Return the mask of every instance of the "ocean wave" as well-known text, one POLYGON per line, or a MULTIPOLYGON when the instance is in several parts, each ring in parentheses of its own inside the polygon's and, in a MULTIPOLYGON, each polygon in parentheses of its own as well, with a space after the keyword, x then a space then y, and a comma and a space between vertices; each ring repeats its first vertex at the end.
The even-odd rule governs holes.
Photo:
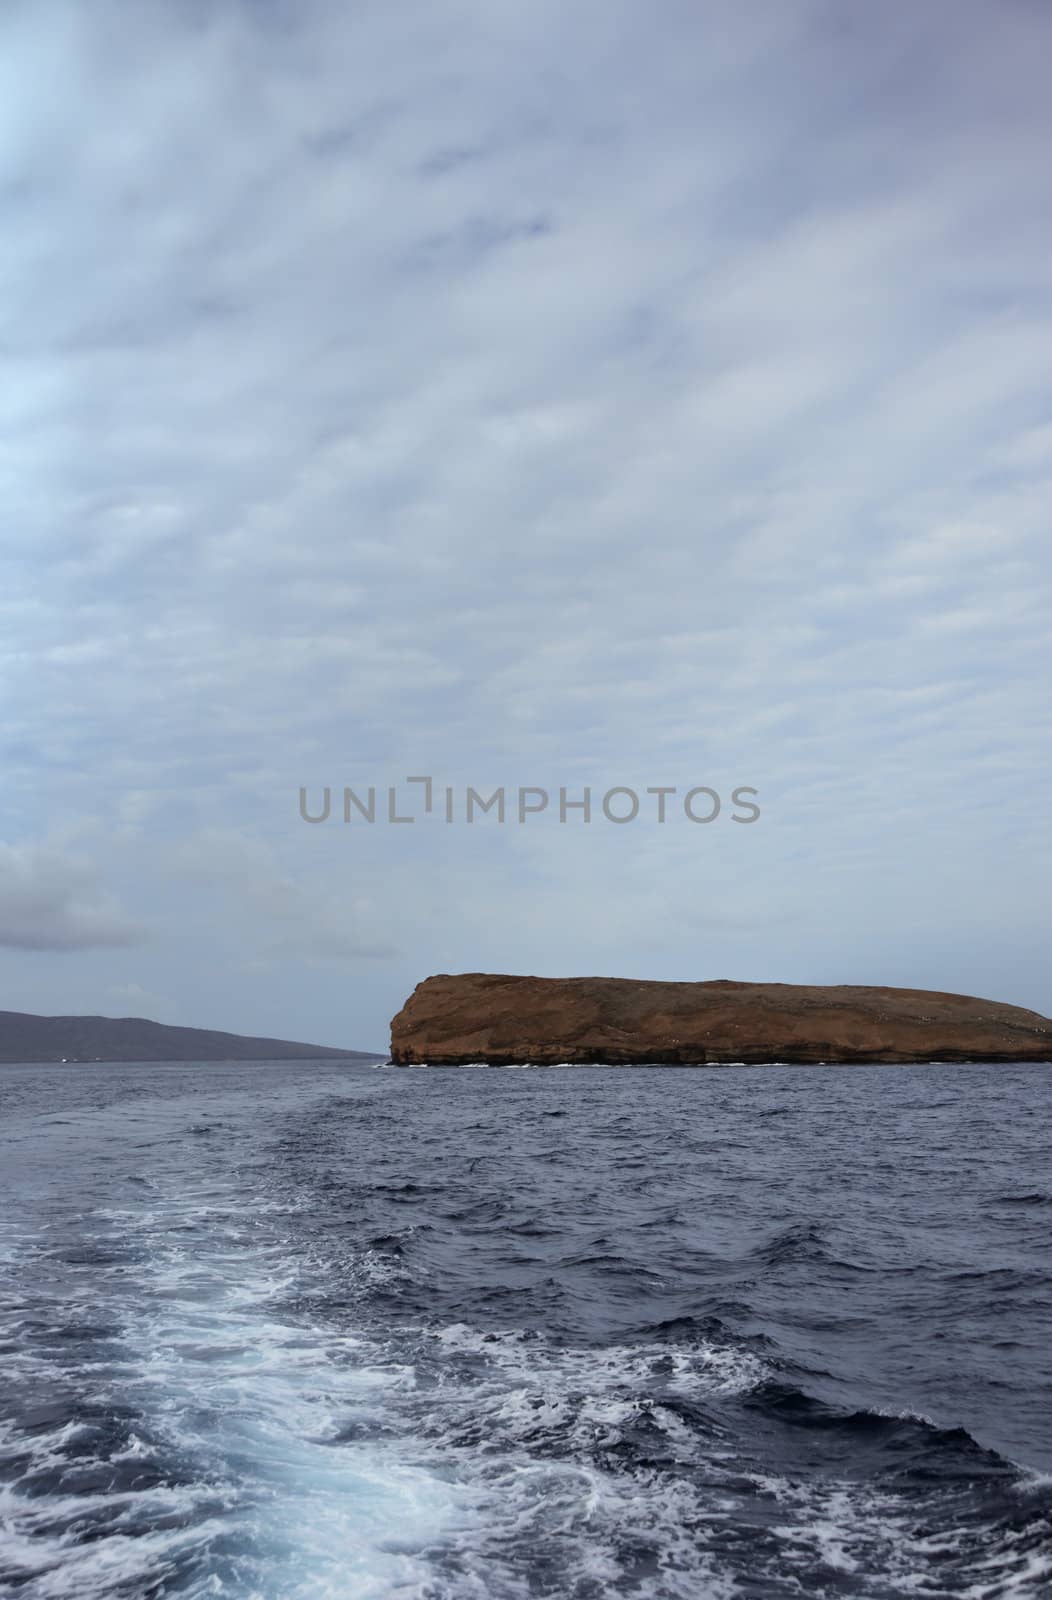
MULTIPOLYGON (((0 1594, 7 1600, 308 1600, 595 1600, 618 1593, 644 1600, 840 1600, 1040 1600, 1052 1586, 1052 1483, 1010 1459, 1039 1406, 1047 1280, 1035 1213, 1043 1119, 1032 1118, 1034 1144, 983 1177, 983 1190, 1018 1200, 977 1209, 974 1164, 945 1138, 889 1141, 895 1085, 864 1099, 865 1075, 824 1080, 822 1109, 805 1144, 775 1136, 757 1113, 812 1094, 789 1072, 770 1082, 680 1074, 656 1095, 647 1076, 373 1075, 371 1065, 276 1090, 261 1113, 260 1070, 229 1069, 245 1108, 168 1099, 72 1130, 76 1160, 32 1207, 31 1180, 4 1218, 0 1334, 6 1370, 0 1429, 0 1594), (223 1121, 223 1137, 184 1136, 223 1121)), ((1001 1073, 980 1090, 1004 1095, 1001 1073)))

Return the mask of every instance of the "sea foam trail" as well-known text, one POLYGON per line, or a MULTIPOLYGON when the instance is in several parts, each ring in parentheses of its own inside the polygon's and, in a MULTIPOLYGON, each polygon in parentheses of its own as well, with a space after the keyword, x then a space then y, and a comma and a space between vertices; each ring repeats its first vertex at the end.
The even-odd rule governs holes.
MULTIPOLYGON (((922 1332, 947 1330, 942 1297, 981 1318, 984 1286, 1004 1283, 1019 1336, 991 1365, 1003 1400, 1043 1316, 1040 1208, 1003 1198, 1040 1192, 1025 1139, 989 1178, 988 1241, 945 1244, 951 1207, 931 1208, 918 1263, 870 1222, 817 1204, 835 1166, 793 1174, 800 1139, 782 1132, 806 1099, 792 1072, 752 1076, 747 1108, 729 1080, 709 1088, 701 1117, 682 1074, 656 1098, 650 1077, 565 1070, 482 1076, 361 1072, 295 1079, 214 1067, 223 1094, 178 1096, 167 1077, 163 1105, 139 1100, 54 1124, 49 1093, 38 1146, 26 1120, 17 1129, 22 1162, 0 1237, 5 1380, 0 1437, 0 1595, 10 1600, 372 1600, 606 1600, 797 1600, 803 1595, 872 1600, 1044 1600, 1052 1585, 1052 1483, 1020 1470, 965 1426, 922 1332), (894 1294, 910 1313, 910 1362, 931 1360, 925 1393, 872 1362, 853 1374, 847 1360, 894 1294)), ((885 1147, 898 1084, 909 1089, 909 1117, 945 1118, 901 1076, 880 1087, 881 1138, 857 1114, 858 1083, 826 1091, 836 1148, 861 1127, 855 1160, 888 1172, 895 1215, 925 1192, 885 1147)))
MULTIPOLYGON (((296 1208, 256 1202, 248 1216, 234 1189, 214 1186, 167 1200, 155 1192, 143 1209, 109 1209, 90 1218, 85 1238, 33 1243, 21 1265, 42 1280, 54 1251, 68 1291, 68 1269, 79 1260, 85 1297, 49 1307, 57 1341, 22 1354, 18 1375, 21 1416, 33 1415, 33 1399, 63 1389, 52 1423, 6 1439, 2 1462, 9 1482, 0 1506, 0 1595, 32 1593, 44 1600, 102 1600, 111 1596, 230 1596, 234 1600, 366 1600, 385 1595, 518 1597, 540 1592, 534 1574, 542 1548, 568 1594, 597 1594, 638 1565, 655 1517, 669 1546, 637 1593, 670 1596, 732 1593, 697 1545, 673 1558, 691 1498, 681 1485, 638 1482, 603 1468, 595 1443, 641 1412, 635 1391, 656 1360, 670 1367, 664 1385, 673 1392, 738 1392, 760 1371, 748 1356, 709 1348, 672 1359, 658 1347, 595 1353, 545 1350, 527 1336, 497 1336, 463 1326, 399 1330, 386 1337, 354 1335, 288 1313, 317 1289, 318 1258, 294 1249, 285 1226, 296 1208), (87 1361, 89 1297, 106 1302, 108 1321, 87 1361), (62 1362, 63 1343, 78 1348, 76 1362, 62 1362), (537 1448, 559 1438, 557 1457, 537 1448)), ((365 1255, 350 1276, 363 1296, 386 1269, 365 1255)), ((658 1406, 654 1425, 673 1436, 677 1418, 658 1406)))
MULTIPOLYGON (((1052 1568, 1031 1548, 960 1562, 969 1540, 966 1526, 919 1536, 916 1505, 852 1482, 800 1483, 751 1466, 740 1451, 733 1408, 772 1384, 772 1368, 752 1351, 700 1335, 677 1345, 660 1336, 595 1349, 567 1347, 530 1331, 478 1329, 466 1323, 351 1333, 302 1313, 315 1299, 325 1255, 295 1248, 303 1219, 296 1207, 257 1200, 248 1214, 235 1186, 209 1188, 95 1216, 83 1242, 63 1231, 56 1251, 83 1274, 85 1298, 51 1306, 53 1342, 24 1350, 17 1367, 23 1415, 59 1381, 62 1403, 32 1432, 4 1438, 5 1466, 21 1468, 3 1495, 0 1593, 63 1600, 184 1595, 193 1600, 369 1600, 386 1595, 514 1600, 545 1593, 589 1600, 615 1590, 657 1600, 731 1600, 746 1556, 772 1596, 791 1593, 823 1571, 841 1594, 1036 1597, 1052 1568), (79 1346, 76 1364, 61 1365, 62 1334, 79 1346), (100 1299, 108 1307, 105 1325, 85 1320, 100 1299)), ((349 1299, 364 1302, 391 1268, 367 1255, 346 1264, 349 1299)), ((49 1252, 38 1240, 22 1265, 46 1277, 49 1252)))
MULTIPOLYGON (((413 1383, 412 1370, 389 1362, 379 1371, 354 1337, 283 1317, 280 1308, 297 1285, 297 1268, 281 1230, 281 1208, 255 1205, 250 1216, 236 1194, 212 1189, 140 1210, 108 1211, 92 1219, 93 1298, 105 1300, 110 1327, 86 1361, 84 1305, 52 1306, 57 1344, 18 1350, 18 1323, 9 1327, 22 1418, 41 1418, 38 1426, 8 1429, 2 1448, 6 1487, 1 1505, 0 1594, 38 1595, 41 1600, 97 1600, 116 1595, 252 1596, 262 1600, 316 1600, 353 1595, 366 1599, 421 1587, 428 1569, 416 1552, 459 1512, 455 1488, 378 1441, 356 1447, 347 1437, 357 1417, 380 1413, 394 1391, 413 1383), (51 1421, 32 1404, 59 1393, 51 1421), (67 1366, 60 1357, 63 1337, 79 1351, 67 1366)), ((40 1273, 48 1252, 37 1243, 23 1262, 27 1273, 40 1273)), ((68 1266, 68 1237, 58 1246, 68 1266)))

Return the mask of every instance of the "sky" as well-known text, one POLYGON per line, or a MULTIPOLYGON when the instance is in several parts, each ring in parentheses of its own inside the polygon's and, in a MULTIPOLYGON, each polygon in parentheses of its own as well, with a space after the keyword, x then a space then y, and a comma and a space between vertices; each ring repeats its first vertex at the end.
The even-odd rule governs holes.
POLYGON ((976 993, 1049 1012, 1052 365, 1052 8, 1035 0, 941 0, 879 7, 791 0, 548 3, 122 0, 8 0, 0 14, 0 693, 0 1009, 122 1015, 383 1050, 392 1013, 430 972, 479 971, 891 984, 976 993), (509 810, 465 820, 466 789, 506 789, 509 810), (615 786, 640 794, 638 817, 611 823, 600 801, 615 786), (681 798, 698 786, 720 795, 719 816, 692 823, 681 798), (377 794, 377 820, 343 819, 343 789, 377 794), (518 788, 544 788, 550 805, 517 821, 518 788), (734 788, 755 789, 758 819, 735 822, 734 788), (558 809, 590 788, 593 814, 558 809), (657 821, 656 786, 677 790, 657 821))

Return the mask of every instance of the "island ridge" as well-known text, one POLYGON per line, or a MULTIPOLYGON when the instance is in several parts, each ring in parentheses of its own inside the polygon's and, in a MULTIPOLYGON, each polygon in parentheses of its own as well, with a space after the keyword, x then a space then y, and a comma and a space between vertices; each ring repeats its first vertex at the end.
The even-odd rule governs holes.
POLYGON ((762 1063, 867 1063, 1052 1061, 1052 1020, 1019 1007, 963 995, 912 989, 847 985, 821 986, 730 981, 676 982, 595 977, 550 978, 480 973, 432 976, 420 983, 391 1023, 391 1061, 399 1065, 572 1063, 713 1065, 762 1063))

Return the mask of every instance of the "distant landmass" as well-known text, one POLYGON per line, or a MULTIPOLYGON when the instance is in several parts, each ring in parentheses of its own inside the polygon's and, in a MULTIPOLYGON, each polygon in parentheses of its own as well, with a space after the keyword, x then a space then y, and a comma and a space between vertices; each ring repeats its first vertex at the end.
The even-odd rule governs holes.
POLYGON ((0 1063, 12 1063, 109 1061, 114 1062, 194 1062, 235 1060, 376 1059, 380 1052, 353 1050, 210 1030, 166 1025, 142 1018, 111 1018, 99 1016, 45 1016, 0 1010, 0 1063))
POLYGON ((953 993, 854 985, 818 986, 730 981, 678 982, 592 977, 557 978, 471 973, 433 976, 420 983, 391 1023, 391 1060, 400 1065, 572 1063, 708 1065, 766 1063, 1052 1062, 1052 1020, 1019 1007, 953 993))

